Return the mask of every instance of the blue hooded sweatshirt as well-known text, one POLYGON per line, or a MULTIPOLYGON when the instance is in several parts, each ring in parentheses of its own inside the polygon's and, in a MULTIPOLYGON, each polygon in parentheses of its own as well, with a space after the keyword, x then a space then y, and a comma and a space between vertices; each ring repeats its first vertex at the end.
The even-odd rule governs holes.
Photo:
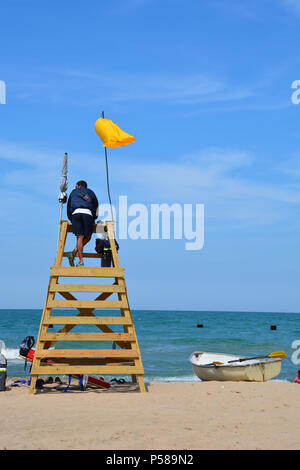
POLYGON ((98 206, 98 202, 97 198, 95 194, 91 189, 83 187, 75 188, 70 194, 68 199, 67 208, 67 215, 70 221, 72 220, 72 214, 76 209, 80 208, 89 209, 91 212, 94 219, 96 219, 97 215, 96 213, 98 206))

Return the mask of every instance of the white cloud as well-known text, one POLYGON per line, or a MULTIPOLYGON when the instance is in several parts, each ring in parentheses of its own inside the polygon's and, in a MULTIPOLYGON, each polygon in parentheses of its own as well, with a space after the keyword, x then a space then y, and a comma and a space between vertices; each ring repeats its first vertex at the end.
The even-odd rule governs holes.
POLYGON ((61 172, 62 160, 62 156, 58 152, 32 148, 25 145, 8 142, 0 141, 0 160, 2 160, 2 180, 3 184, 15 190, 22 191, 30 189, 31 192, 52 195, 54 190, 53 184, 57 179, 61 172))
POLYGON ((176 73, 172 74, 126 74, 122 73, 109 74, 102 71, 91 71, 65 67, 65 69, 42 69, 36 72, 40 79, 38 83, 31 77, 23 77, 22 88, 16 95, 18 99, 25 100, 76 104, 82 106, 89 106, 101 103, 117 104, 143 102, 155 102, 171 104, 186 105, 215 102, 238 102, 253 96, 254 92, 250 86, 233 85, 220 78, 199 73, 191 74, 176 73))
POLYGON ((281 0, 285 6, 289 8, 290 10, 294 12, 298 15, 300 15, 300 0, 281 0))
POLYGON ((146 164, 140 163, 117 162, 112 165, 112 169, 115 175, 119 175, 118 183, 125 187, 129 187, 131 194, 141 195, 150 202, 167 202, 204 203, 206 208, 206 217, 217 223, 224 223, 225 218, 229 226, 237 222, 254 226, 277 222, 286 216, 295 204, 300 204, 300 195, 298 189, 290 186, 289 182, 274 183, 265 176, 264 180, 257 182, 254 177, 250 176, 257 163, 252 155, 241 151, 225 151, 221 149, 206 149, 196 154, 186 156, 180 160, 166 163, 154 162, 146 164))
MULTIPOLYGON (((113 200, 115 204, 119 195, 127 195, 129 204, 137 202, 146 203, 166 202, 171 203, 204 203, 206 208, 206 217, 216 224, 224 224, 228 227, 238 223, 254 226, 277 222, 284 218, 294 206, 300 204, 300 195, 293 178, 299 174, 298 166, 292 176, 285 170, 291 166, 283 161, 274 171, 279 168, 282 179, 277 184, 265 175, 259 182, 251 175, 257 164, 254 156, 245 151, 210 148, 168 162, 153 160, 125 161, 115 155, 109 162, 113 200)), ((7 142, 0 142, 0 161, 2 158, 2 178, 4 193, 2 200, 3 207, 9 206, 11 213, 16 207, 20 211, 26 210, 32 203, 37 210, 43 211, 43 206, 58 205, 57 201, 63 156, 56 151, 43 151, 7 142)), ((88 174, 87 179, 90 187, 98 193, 100 202, 106 202, 106 185, 103 160, 98 155, 72 152, 69 164, 69 192, 75 182, 74 179, 82 176, 82 161, 88 174)))

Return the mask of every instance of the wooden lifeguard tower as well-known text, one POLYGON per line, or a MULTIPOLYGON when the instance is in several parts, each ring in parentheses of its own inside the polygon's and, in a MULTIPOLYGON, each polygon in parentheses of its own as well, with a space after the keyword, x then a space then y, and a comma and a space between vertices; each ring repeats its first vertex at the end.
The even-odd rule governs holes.
MULTIPOLYGON (((114 222, 106 222, 106 229, 112 252, 112 267, 75 267, 61 265, 65 256, 65 245, 68 233, 72 232, 72 225, 65 220, 61 220, 58 244, 55 262, 51 269, 46 301, 42 314, 31 373, 30 393, 34 392, 38 375, 72 375, 83 374, 104 376, 109 375, 130 375, 133 382, 138 385, 141 392, 145 391, 142 361, 128 300, 124 272, 124 268, 120 267, 116 246, 114 233, 114 222), (78 342, 92 342, 97 345, 101 345, 105 342, 112 343, 110 348, 88 349, 78 348, 78 342), (76 315, 53 314, 53 309, 77 309, 76 315), (118 315, 112 316, 102 316, 98 309, 119 309, 118 315), (98 296, 91 300, 78 300, 74 294, 81 293, 98 296), (91 326, 95 327, 96 332, 70 332, 77 326, 91 330, 91 326), (75 347, 63 348, 52 347, 60 342, 66 342, 70 345, 75 342, 75 347), (97 279, 92 284, 71 282, 79 278, 83 282, 92 278, 97 279), (49 332, 50 325, 62 325, 58 332, 49 332), (118 324, 123 331, 117 333, 111 328, 118 324), (59 283, 60 278, 69 278, 68 283, 59 283), (117 296, 117 300, 106 300, 113 295, 117 296), (113 283, 104 283, 111 278, 113 283), (57 294, 63 298, 57 299, 57 294)), ((101 258, 98 253, 84 253, 84 258, 101 258)), ((98 226, 94 225, 94 234, 98 226)))

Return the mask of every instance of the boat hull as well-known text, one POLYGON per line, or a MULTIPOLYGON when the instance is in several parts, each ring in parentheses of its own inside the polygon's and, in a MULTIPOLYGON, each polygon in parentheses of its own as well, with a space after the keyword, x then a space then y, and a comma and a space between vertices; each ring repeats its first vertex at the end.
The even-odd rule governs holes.
POLYGON ((264 382, 277 376, 281 370, 281 358, 269 358, 250 360, 233 363, 228 363, 228 361, 242 358, 242 356, 235 356, 227 354, 198 352, 194 352, 190 357, 190 361, 193 370, 197 377, 203 381, 245 381, 264 382), (222 362, 222 365, 208 365, 215 361, 222 362))

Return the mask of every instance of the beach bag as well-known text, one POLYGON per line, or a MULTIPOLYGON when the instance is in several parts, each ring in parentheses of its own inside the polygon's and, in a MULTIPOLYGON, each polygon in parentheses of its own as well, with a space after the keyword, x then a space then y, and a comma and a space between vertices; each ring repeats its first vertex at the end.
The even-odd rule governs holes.
MULTIPOLYGON (((108 241, 110 240, 97 238, 96 241, 95 247, 95 251, 99 254, 103 254, 104 251, 110 250, 110 242, 108 241)), ((119 245, 117 241, 115 240, 116 248, 118 252, 119 249, 119 245)))
POLYGON ((31 350, 35 343, 34 337, 32 336, 29 336, 25 337, 20 346, 19 355, 25 358, 24 370, 26 370, 27 362, 28 355, 30 350, 31 350))
MULTIPOLYGON (((110 267, 112 262, 112 254, 111 250, 110 241, 107 239, 96 239, 95 251, 99 254, 102 255, 101 263, 101 267, 110 267)), ((119 246, 116 240, 115 241, 117 251, 119 250, 119 246)))
POLYGON ((28 354, 30 350, 34 346, 35 342, 34 337, 32 336, 28 336, 26 337, 25 337, 20 346, 19 355, 27 358, 28 354))
POLYGON ((101 261, 101 267, 110 267, 111 265, 112 259, 112 255, 111 248, 109 240, 106 239, 102 241, 104 242, 103 249, 103 253, 101 261))
POLYGON ((104 241, 105 240, 97 238, 99 239, 96 239, 95 251, 99 254, 103 254, 104 248, 104 241))

